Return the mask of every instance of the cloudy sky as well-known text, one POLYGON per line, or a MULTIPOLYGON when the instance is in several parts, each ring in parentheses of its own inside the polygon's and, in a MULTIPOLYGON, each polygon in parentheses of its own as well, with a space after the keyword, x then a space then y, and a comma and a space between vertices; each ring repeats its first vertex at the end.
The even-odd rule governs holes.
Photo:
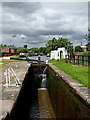
POLYGON ((68 38, 72 43, 73 41, 73 45, 80 45, 81 41, 83 42, 83 46, 84 45, 87 43, 85 37, 88 31, 88 2, 64 2, 51 2, 47 3, 41 2, 3 2, 2 5, 2 43, 5 44, 15 44, 15 46, 22 46, 25 44, 29 45, 28 46, 28 48, 37 47, 43 47, 48 41, 54 37, 55 37, 58 39, 59 37, 63 37, 68 38))

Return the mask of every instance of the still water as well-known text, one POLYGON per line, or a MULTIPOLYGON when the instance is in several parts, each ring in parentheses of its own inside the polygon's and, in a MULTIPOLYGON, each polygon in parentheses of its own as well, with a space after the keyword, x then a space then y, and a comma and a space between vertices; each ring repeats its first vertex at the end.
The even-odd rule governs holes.
MULTIPOLYGON (((30 110, 30 114, 29 119, 34 118, 40 118, 39 110, 38 97, 35 97, 32 99, 33 103, 32 101, 32 106, 30 110)), ((46 78, 47 80, 46 76, 47 78, 46 74, 47 66, 46 66, 43 71, 43 73, 38 76, 40 78, 41 82, 41 88, 45 88, 46 86, 46 78)), ((44 97, 45 97, 45 96, 44 95, 44 97)))

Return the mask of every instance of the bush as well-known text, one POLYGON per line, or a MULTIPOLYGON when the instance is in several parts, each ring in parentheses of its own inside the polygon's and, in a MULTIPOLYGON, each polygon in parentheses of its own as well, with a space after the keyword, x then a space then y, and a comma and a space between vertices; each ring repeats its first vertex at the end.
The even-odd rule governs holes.
POLYGON ((17 52, 22 53, 27 53, 28 51, 28 49, 27 48, 23 48, 19 50, 17 50, 17 52))
POLYGON ((75 52, 83 52, 83 48, 82 50, 81 46, 76 46, 75 48, 75 52))
POLYGON ((53 57, 52 60, 55 60, 53 57))
POLYGON ((59 59, 57 59, 57 62, 59 62, 59 59))
POLYGON ((82 55, 90 56, 90 52, 84 52, 86 53, 82 53, 82 55))
POLYGON ((3 52, 3 54, 7 52, 3 51, 1 51, 2 54, 3 52))

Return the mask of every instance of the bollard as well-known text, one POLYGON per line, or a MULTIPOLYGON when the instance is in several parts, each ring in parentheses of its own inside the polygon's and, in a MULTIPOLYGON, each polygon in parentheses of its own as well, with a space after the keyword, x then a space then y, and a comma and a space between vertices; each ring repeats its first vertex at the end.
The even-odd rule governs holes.
POLYGON ((38 57, 38 65, 37 68, 38 66, 37 72, 39 76, 41 68, 40 62, 41 64, 40 59, 40 54, 38 57))
POLYGON ((48 60, 46 60, 46 64, 48 64, 48 60))
POLYGON ((39 54, 38 59, 38 63, 40 66, 40 61, 41 59, 39 54))

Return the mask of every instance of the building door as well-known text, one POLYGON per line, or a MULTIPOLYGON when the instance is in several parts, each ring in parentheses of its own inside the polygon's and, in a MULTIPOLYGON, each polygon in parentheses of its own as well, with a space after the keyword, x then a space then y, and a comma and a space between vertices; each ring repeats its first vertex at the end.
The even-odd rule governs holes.
POLYGON ((60 51, 60 59, 64 58, 63 57, 63 51, 60 51))

